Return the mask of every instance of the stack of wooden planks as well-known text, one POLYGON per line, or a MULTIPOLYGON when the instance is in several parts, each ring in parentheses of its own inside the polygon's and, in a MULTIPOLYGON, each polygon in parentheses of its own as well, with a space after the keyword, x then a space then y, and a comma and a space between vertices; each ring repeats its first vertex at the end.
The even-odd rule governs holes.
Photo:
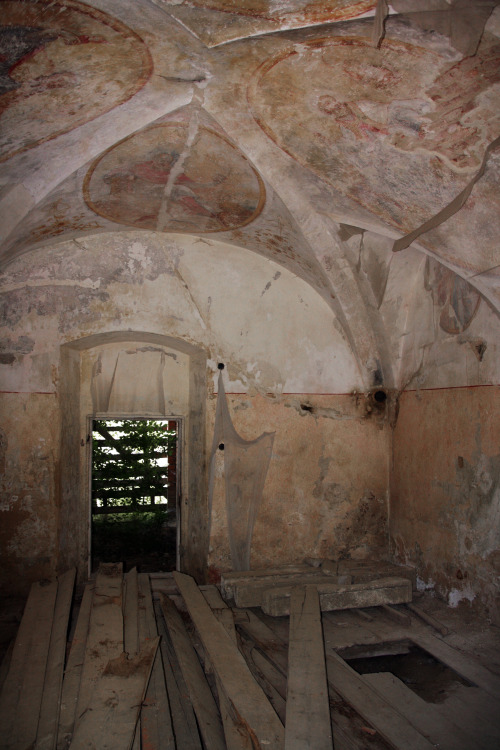
MULTIPOLYGON (((217 586, 198 586, 187 574, 138 574, 135 568, 124 575, 119 564, 102 565, 95 580, 88 583, 67 635, 74 581, 74 570, 52 583, 34 585, 26 606, 0 696, 0 747, 12 750, 42 749, 147 750, 351 750, 428 750, 437 746, 450 750, 493 747, 500 743, 500 727, 492 718, 498 706, 499 678, 457 653, 411 612, 389 606, 321 612, 321 592, 313 576, 325 576, 326 571, 296 570, 267 571, 279 584, 281 576, 299 576, 287 599, 288 616, 268 616, 259 608, 228 606, 217 586), (352 650, 369 647, 388 654, 404 641, 417 644, 442 661, 447 661, 475 687, 464 688, 481 717, 481 733, 464 723, 458 726, 449 709, 426 703, 389 672, 361 675, 345 661, 352 650)), ((221 590, 234 597, 235 577, 227 576, 221 590)), ((465 700, 457 692, 453 701, 465 700)))

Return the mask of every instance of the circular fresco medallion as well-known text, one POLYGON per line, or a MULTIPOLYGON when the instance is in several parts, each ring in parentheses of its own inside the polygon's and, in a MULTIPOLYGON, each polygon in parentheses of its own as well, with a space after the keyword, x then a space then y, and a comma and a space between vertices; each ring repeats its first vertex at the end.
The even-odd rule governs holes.
POLYGON ((152 62, 148 49, 138 35, 123 24, 102 12, 73 0, 54 2, 47 0, 0 0, 0 161, 4 161, 17 153, 27 150, 86 123, 128 100, 146 83, 152 73, 152 62))
POLYGON ((264 204, 265 192, 262 180, 245 156, 224 137, 206 127, 199 128, 192 142, 188 145, 188 125, 184 123, 169 123, 152 126, 123 140, 103 154, 91 167, 84 181, 84 197, 90 208, 98 214, 114 222, 148 230, 204 233, 226 231, 244 226, 257 218, 264 204))

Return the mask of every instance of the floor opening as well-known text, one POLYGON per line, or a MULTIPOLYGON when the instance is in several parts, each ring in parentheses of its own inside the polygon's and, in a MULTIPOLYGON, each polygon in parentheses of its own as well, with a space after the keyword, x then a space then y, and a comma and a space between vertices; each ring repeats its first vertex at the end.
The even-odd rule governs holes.
POLYGON ((338 652, 358 674, 369 674, 385 672, 390 672, 399 679, 409 688, 427 702, 432 703, 442 703, 455 690, 460 686, 472 687, 474 685, 462 677, 450 667, 435 658, 425 650, 409 640, 387 643, 357 649, 357 653, 350 649, 338 652))
POLYGON ((126 571, 135 566, 142 572, 175 570, 176 562, 178 512, 178 492, 177 471, 179 463, 178 448, 179 419, 116 419, 94 419, 92 423, 91 529, 92 571, 97 570, 100 562, 122 562, 126 571))

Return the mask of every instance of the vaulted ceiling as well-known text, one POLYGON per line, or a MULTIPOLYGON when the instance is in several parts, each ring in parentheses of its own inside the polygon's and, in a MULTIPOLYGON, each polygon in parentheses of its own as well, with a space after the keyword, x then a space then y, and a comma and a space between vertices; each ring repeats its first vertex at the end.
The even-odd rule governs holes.
MULTIPOLYGON (((34 250, 59 248, 76 259, 94 237, 141 231, 148 237, 189 235, 216 248, 219 263, 226 244, 251 250, 302 278, 329 304, 358 364, 364 386, 403 387, 419 368, 418 349, 429 345, 429 327, 436 326, 442 339, 464 336, 481 362, 486 342, 471 326, 482 314, 481 331, 497 336, 500 305, 499 202, 500 136, 500 10, 492 0, 467 4, 424 0, 386 6, 367 0, 247 0, 238 4, 227 0, 97 0, 90 5, 70 0, 0 0, 0 251, 7 285, 17 273, 28 279, 34 250), (421 299, 431 300, 434 318, 430 324, 421 299)), ((498 355, 481 376, 492 381, 498 355)))

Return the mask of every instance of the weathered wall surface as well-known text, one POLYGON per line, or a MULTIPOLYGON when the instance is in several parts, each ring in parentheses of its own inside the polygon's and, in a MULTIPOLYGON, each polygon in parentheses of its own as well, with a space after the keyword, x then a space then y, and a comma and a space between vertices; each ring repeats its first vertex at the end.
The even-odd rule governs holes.
POLYGON ((500 623, 500 591, 499 586, 500 560, 500 423, 498 417, 500 406, 500 388, 496 386, 413 391, 402 394, 394 439, 390 521, 391 538, 398 560, 417 566, 422 585, 433 588, 453 606, 463 601, 485 606, 494 620, 500 623))
MULTIPOLYGON (((351 395, 315 395, 305 397, 298 395, 284 395, 278 400, 261 396, 228 395, 228 403, 233 423, 239 434, 247 440, 254 439, 263 432, 275 432, 273 451, 262 500, 256 520, 252 544, 251 567, 262 567, 302 561, 306 557, 347 558, 384 558, 388 553, 387 500, 390 436, 391 431, 385 415, 386 406, 367 412, 368 399, 351 395)), ((214 499, 210 557, 210 564, 216 571, 231 569, 224 502, 223 456, 220 451, 216 458, 216 491, 214 499)), ((214 398, 211 403, 211 420, 216 406, 214 398)))
MULTIPOLYGON (((59 510, 63 508, 59 530, 64 533, 64 559, 72 559, 67 546, 73 542, 85 556, 88 503, 82 501, 87 479, 87 416, 97 412, 121 412, 156 415, 175 413, 192 421, 186 390, 188 378, 198 375, 187 370, 186 357, 154 342, 154 337, 166 337, 204 353, 201 374, 206 382, 202 396, 207 405, 206 441, 209 445, 213 432, 214 385, 218 362, 224 362, 228 394, 235 399, 236 427, 249 438, 271 429, 277 433, 264 500, 255 530, 254 564, 301 559, 305 554, 322 556, 378 554, 387 549, 386 508, 388 434, 383 412, 367 412, 367 398, 344 394, 361 390, 356 364, 330 308, 312 288, 288 271, 251 252, 220 243, 186 237, 173 240, 135 233, 127 238, 106 235, 39 251, 13 262, 3 277, 3 315, 1 375, 9 413, 5 426, 5 470, 2 489, 2 551, 8 558, 5 584, 14 573, 22 573, 24 585, 55 570, 61 537, 57 534, 59 510), (75 371, 62 367, 61 347, 72 347, 75 371), (64 453, 65 474, 61 482, 61 457, 64 453), (363 455, 363 469, 359 468, 357 457, 363 455)), ((212 563, 219 568, 229 567, 222 487, 215 499, 216 518, 212 527, 212 563)), ((190 498, 186 512, 197 512, 192 505, 207 503, 206 492, 190 498)), ((205 455, 198 448, 197 469, 206 482, 205 455)))
POLYGON ((57 470, 59 435, 59 426, 57 402, 54 394, 32 393, 11 394, 4 393, 0 395, 0 411, 2 415, 2 426, 0 430, 0 520, 1 582, 3 588, 17 592, 26 589, 31 581, 45 578, 54 571, 58 514, 55 478, 57 470))

